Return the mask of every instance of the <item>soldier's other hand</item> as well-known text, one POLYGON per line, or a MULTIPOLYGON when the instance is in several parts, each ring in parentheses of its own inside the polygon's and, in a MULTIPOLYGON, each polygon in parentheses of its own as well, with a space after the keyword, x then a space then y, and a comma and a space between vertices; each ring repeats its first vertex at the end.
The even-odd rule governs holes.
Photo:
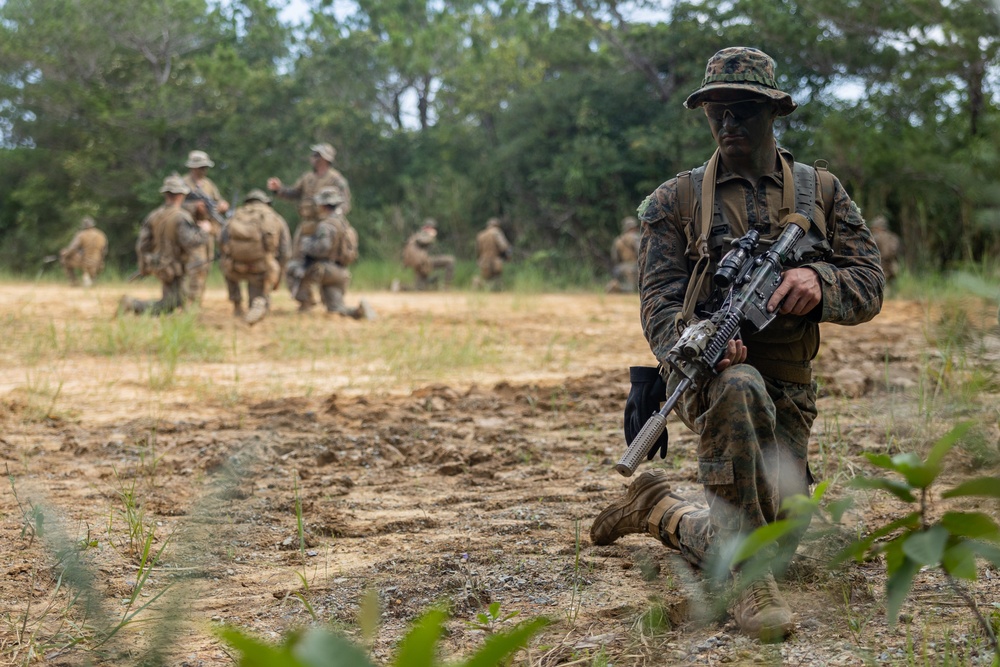
POLYGON ((207 233, 212 233, 212 227, 210 223, 206 220, 199 220, 197 223, 198 227, 203 231, 207 233))
POLYGON ((267 181, 267 189, 270 191, 275 191, 279 190, 282 186, 281 180, 275 177, 270 177, 267 181))
POLYGON ((767 305, 768 313, 777 310, 781 314, 785 315, 789 314, 803 316, 812 311, 820 302, 823 296, 818 274, 810 268, 793 268, 782 273, 782 281, 773 294, 767 305))
POLYGON ((728 342, 726 353, 718 363, 715 368, 716 372, 721 372, 730 366, 745 362, 747 357, 747 350, 742 341, 738 339, 733 339, 728 342))
POLYGON ((230 206, 229 202, 224 200, 220 200, 217 206, 218 213, 225 214, 229 210, 230 206))

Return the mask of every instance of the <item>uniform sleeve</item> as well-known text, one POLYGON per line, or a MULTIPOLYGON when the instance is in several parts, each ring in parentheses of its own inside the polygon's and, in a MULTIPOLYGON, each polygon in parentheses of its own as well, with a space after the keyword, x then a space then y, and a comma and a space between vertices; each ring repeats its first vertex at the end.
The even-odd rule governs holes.
POLYGON ((291 235, 287 223, 279 217, 278 224, 280 230, 279 235, 277 253, 276 259, 282 268, 286 266, 291 257, 291 235))
POLYGON ((77 232, 74 236, 70 243, 63 251, 66 254, 68 254, 82 249, 82 243, 81 232, 77 232))
POLYGON ((881 267, 879 251, 872 235, 864 220, 858 207, 851 199, 839 181, 835 179, 833 215, 829 218, 835 226, 836 239, 834 253, 828 260, 804 265, 814 270, 820 277, 822 292, 822 302, 817 312, 817 321, 849 325, 859 324, 870 320, 879 313, 883 302, 885 277, 881 267))
POLYGON ((195 224, 192 218, 185 212, 181 214, 183 218, 178 226, 178 241, 181 247, 186 251, 190 251, 207 243, 208 239, 208 234, 195 224))
POLYGON ((675 178, 662 185, 642 203, 638 211, 641 224, 639 255, 640 315, 644 334, 654 355, 660 363, 665 363, 667 354, 677 339, 675 318, 681 310, 690 276, 686 238, 677 210, 677 186, 675 178))
POLYGON ((302 174, 292 186, 280 188, 275 194, 280 198, 287 199, 296 200, 300 198, 302 192, 305 179, 308 174, 302 174))
POLYGON ((321 223, 318 227, 314 235, 302 237, 302 245, 305 255, 314 259, 323 259, 328 258, 333 247, 334 235, 333 230, 329 224, 325 223, 321 223))

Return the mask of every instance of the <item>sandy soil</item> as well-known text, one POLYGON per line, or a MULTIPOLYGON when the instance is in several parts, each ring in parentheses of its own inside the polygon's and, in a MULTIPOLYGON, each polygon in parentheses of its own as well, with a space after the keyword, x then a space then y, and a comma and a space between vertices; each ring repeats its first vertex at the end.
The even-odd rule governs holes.
MULTIPOLYGON (((452 656, 465 653, 485 636, 468 623, 492 601, 522 619, 545 615, 555 622, 517 660, 530 665, 798 664, 903 664, 910 645, 938 660, 949 649, 970 662, 987 659, 982 639, 964 605, 935 572, 922 572, 903 612, 907 622, 890 627, 884 619, 882 563, 853 564, 830 575, 805 548, 792 577, 782 585, 798 615, 797 633, 782 646, 765 646, 741 636, 729 619, 700 620, 704 599, 696 578, 664 547, 646 537, 630 536, 607 548, 590 545, 588 531, 593 517, 625 488, 612 466, 624 446, 620 425, 630 366, 653 361, 641 333, 635 296, 364 293, 380 316, 370 323, 293 312, 289 298, 278 294, 272 315, 253 329, 233 318, 221 287, 212 287, 193 327, 205 350, 174 355, 125 340, 137 326, 112 318, 122 286, 100 286, 86 292, 55 285, 0 285, 3 374, 0 378, 0 454, 10 476, 1 496, 0 659, 19 665, 37 654, 48 664, 130 664, 163 639, 167 665, 233 665, 231 651, 212 634, 213 627, 230 623, 275 640, 288 629, 322 621, 355 635, 359 602, 369 589, 378 592, 383 623, 372 654, 385 662, 410 621, 435 602, 448 601, 453 615, 443 646, 452 656), (128 511, 164 551, 135 604, 155 602, 102 648, 61 646, 121 617, 141 574, 128 511), (65 565, 80 561, 95 605, 85 617, 86 595, 76 600, 65 565), (665 610, 666 621, 653 629, 643 620, 653 606, 665 610)), ((823 327, 824 347, 817 364, 821 412, 812 437, 812 468, 838 498, 852 475, 871 469, 863 453, 920 450, 962 417, 977 420, 984 450, 998 455, 997 367, 1000 346, 992 309, 968 308, 985 316, 960 321, 915 302, 890 301, 876 321, 858 328, 823 327)), ((696 494, 693 435, 671 421, 671 458, 662 464, 681 491, 696 494)), ((862 530, 898 517, 904 509, 882 493, 862 495, 854 521, 862 530)), ((999 573, 984 565, 971 592, 988 615, 1000 598, 999 573)), ((997 471, 963 448, 949 457, 948 479, 997 471)), ((154 294, 148 285, 128 287, 133 295, 154 294)))

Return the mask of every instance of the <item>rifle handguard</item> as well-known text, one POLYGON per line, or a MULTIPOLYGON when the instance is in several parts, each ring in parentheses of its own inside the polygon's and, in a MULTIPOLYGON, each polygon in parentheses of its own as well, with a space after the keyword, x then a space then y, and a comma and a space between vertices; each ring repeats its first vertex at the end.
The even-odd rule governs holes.
POLYGON ((648 454, 666 427, 666 416, 656 412, 645 424, 616 465, 614 470, 626 477, 630 477, 635 471, 643 460, 647 458, 648 454))

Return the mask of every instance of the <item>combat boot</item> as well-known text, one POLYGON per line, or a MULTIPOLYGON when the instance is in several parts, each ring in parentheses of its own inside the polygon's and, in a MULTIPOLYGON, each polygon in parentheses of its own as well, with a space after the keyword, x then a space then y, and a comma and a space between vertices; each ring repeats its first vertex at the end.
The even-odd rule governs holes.
POLYGON ((792 630, 794 626, 792 610, 782 596, 773 575, 769 573, 762 578, 749 583, 740 591, 732 605, 730 611, 743 633, 765 642, 781 642, 792 630))
POLYGON ((357 314, 356 319, 374 320, 376 318, 376 314, 374 310, 371 306, 365 299, 361 299, 356 310, 357 314))
POLYGON ((644 472, 631 484, 622 498, 614 502, 601 512, 592 525, 590 533, 592 543, 596 545, 609 545, 626 534, 647 533, 668 545, 680 549, 680 544, 677 532, 681 518, 686 514, 697 509, 695 505, 672 493, 664 470, 655 469, 644 472), (661 525, 665 520, 668 525, 661 529, 661 525))
POLYGON ((247 313, 246 312, 245 320, 248 324, 252 325, 263 319, 267 313, 268 307, 267 301, 262 295, 254 298, 247 313))

